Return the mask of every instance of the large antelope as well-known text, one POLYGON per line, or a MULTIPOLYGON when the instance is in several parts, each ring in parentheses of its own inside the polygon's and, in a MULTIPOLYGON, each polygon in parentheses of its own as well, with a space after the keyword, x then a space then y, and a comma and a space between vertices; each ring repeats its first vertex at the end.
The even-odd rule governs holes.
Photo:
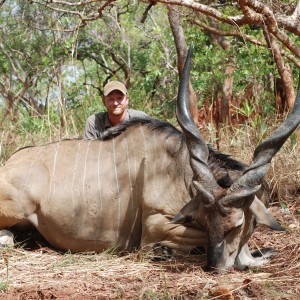
POLYGON ((276 230, 284 230, 265 207, 266 199, 262 185, 271 160, 300 122, 300 94, 299 90, 293 111, 282 125, 264 142, 255 149, 253 163, 248 167, 213 150, 206 145, 190 115, 188 104, 189 92, 189 76, 191 57, 190 48, 179 88, 176 114, 182 132, 167 123, 151 119, 137 120, 111 128, 103 136, 101 140, 68 140, 42 146, 25 148, 15 153, 0 171, 0 229, 7 229, 18 223, 31 222, 50 244, 59 249, 75 251, 101 251, 111 247, 129 250, 142 247, 148 249, 158 245, 171 249, 187 252, 201 245, 207 251, 207 269, 224 270, 234 267, 241 269, 262 264, 267 260, 252 257, 248 248, 247 242, 253 231, 256 223, 262 223, 276 230))

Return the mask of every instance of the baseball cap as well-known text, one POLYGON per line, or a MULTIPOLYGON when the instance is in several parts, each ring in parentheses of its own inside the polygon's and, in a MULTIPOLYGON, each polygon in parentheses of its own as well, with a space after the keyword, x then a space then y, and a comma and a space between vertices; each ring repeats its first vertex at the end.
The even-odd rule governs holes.
POLYGON ((127 94, 127 90, 125 86, 122 82, 116 81, 109 81, 104 87, 104 96, 106 96, 111 92, 115 90, 119 90, 120 91, 125 95, 127 94))

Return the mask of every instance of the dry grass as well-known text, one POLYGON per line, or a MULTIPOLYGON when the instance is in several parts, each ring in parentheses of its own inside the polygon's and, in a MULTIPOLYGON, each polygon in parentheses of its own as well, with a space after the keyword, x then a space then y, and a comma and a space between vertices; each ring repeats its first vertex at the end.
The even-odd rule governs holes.
MULTIPOLYGON (((112 253, 92 254, 64 254, 54 251, 46 246, 41 242, 29 250, 21 247, 12 249, 0 249, 0 299, 152 299, 274 299, 300 299, 300 235, 299 231, 300 215, 300 161, 299 150, 289 142, 280 153, 273 159, 269 173, 267 177, 272 189, 274 200, 270 208, 273 214, 287 230, 287 233, 274 232, 262 226, 256 229, 250 240, 250 245, 253 250, 263 247, 271 247, 279 252, 265 267, 240 272, 232 271, 221 275, 206 273, 201 269, 205 262, 205 255, 179 257, 172 261, 156 262, 152 261, 150 257, 138 252, 134 253, 118 255, 112 253)), ((228 153, 232 153, 234 157, 246 162, 250 161, 255 146, 253 140, 254 133, 250 130, 238 132, 223 131, 222 136, 221 150, 228 153)))
MULTIPOLYGON (((3 288, 0 294, 0 299, 297 299, 300 287, 300 261, 299 228, 290 229, 288 233, 275 233, 266 228, 262 227, 255 231, 250 242, 252 249, 271 246, 279 252, 270 263, 261 268, 241 272, 233 271, 220 275, 205 273, 201 267, 205 262, 205 255, 178 257, 175 261, 153 262, 149 256, 143 256, 140 252, 121 255, 115 255, 110 253, 94 254, 61 254, 41 245, 38 249, 29 251, 22 248, 6 249, 0 250, 1 259, 0 266, 0 281, 5 282, 8 269, 8 280, 7 291, 3 288)), ((275 208, 272 212, 286 225, 285 218, 280 209, 275 208)), ((293 213, 290 217, 299 223, 299 219, 293 213)))

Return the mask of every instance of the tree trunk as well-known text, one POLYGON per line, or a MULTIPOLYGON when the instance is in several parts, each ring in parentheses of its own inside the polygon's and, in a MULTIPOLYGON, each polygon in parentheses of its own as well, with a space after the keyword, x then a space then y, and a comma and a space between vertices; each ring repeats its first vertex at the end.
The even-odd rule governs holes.
MULTIPOLYGON (((234 57, 232 57, 226 62, 225 71, 225 78, 223 83, 221 104, 215 108, 221 111, 218 112, 219 120, 222 123, 231 123, 229 109, 232 98, 233 83, 234 75, 234 57)), ((230 42, 224 37, 211 32, 208 33, 213 43, 220 45, 224 51, 229 51, 231 47, 230 42)), ((210 19, 211 27, 219 30, 218 25, 212 20, 210 19)))
MULTIPOLYGON (((68 130, 67 124, 66 111, 66 103, 64 95, 64 86, 63 81, 61 77, 62 73, 61 72, 61 65, 59 65, 56 72, 57 84, 59 88, 59 93, 57 98, 58 100, 59 111, 60 121, 60 139, 62 139, 62 137, 65 133, 65 129, 68 130)), ((67 133, 66 133, 67 135, 69 134, 67 133)))
MULTIPOLYGON (((179 77, 181 76, 183 69, 185 60, 187 53, 187 47, 182 26, 180 25, 180 21, 178 11, 173 8, 175 7, 168 5, 168 16, 170 25, 173 35, 176 47, 178 60, 178 66, 179 77)), ((197 98, 192 86, 191 81, 189 84, 189 93, 190 97, 189 102, 189 106, 191 115, 196 125, 198 125, 198 117, 197 98)))
POLYGON ((282 80, 282 83, 286 99, 281 99, 281 103, 286 103, 288 109, 292 109, 294 105, 295 97, 295 92, 293 86, 293 80, 292 73, 288 65, 285 65, 280 49, 273 35, 269 33, 264 30, 264 33, 266 41, 269 46, 271 51, 272 51, 272 55, 277 66, 279 73, 280 76, 282 80))

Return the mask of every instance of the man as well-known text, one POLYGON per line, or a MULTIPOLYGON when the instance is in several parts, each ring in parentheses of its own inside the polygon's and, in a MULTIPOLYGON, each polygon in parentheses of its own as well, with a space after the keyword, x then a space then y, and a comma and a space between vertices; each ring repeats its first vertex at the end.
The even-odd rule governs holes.
POLYGON ((111 81, 105 85, 104 90, 104 96, 102 100, 108 112, 100 112, 93 115, 89 116, 86 122, 84 133, 84 139, 95 139, 100 138, 102 133, 107 129, 111 127, 119 124, 126 120, 129 120, 133 118, 144 118, 149 116, 143 112, 131 109, 128 109, 129 99, 128 93, 126 88, 124 84, 118 81, 111 81))

